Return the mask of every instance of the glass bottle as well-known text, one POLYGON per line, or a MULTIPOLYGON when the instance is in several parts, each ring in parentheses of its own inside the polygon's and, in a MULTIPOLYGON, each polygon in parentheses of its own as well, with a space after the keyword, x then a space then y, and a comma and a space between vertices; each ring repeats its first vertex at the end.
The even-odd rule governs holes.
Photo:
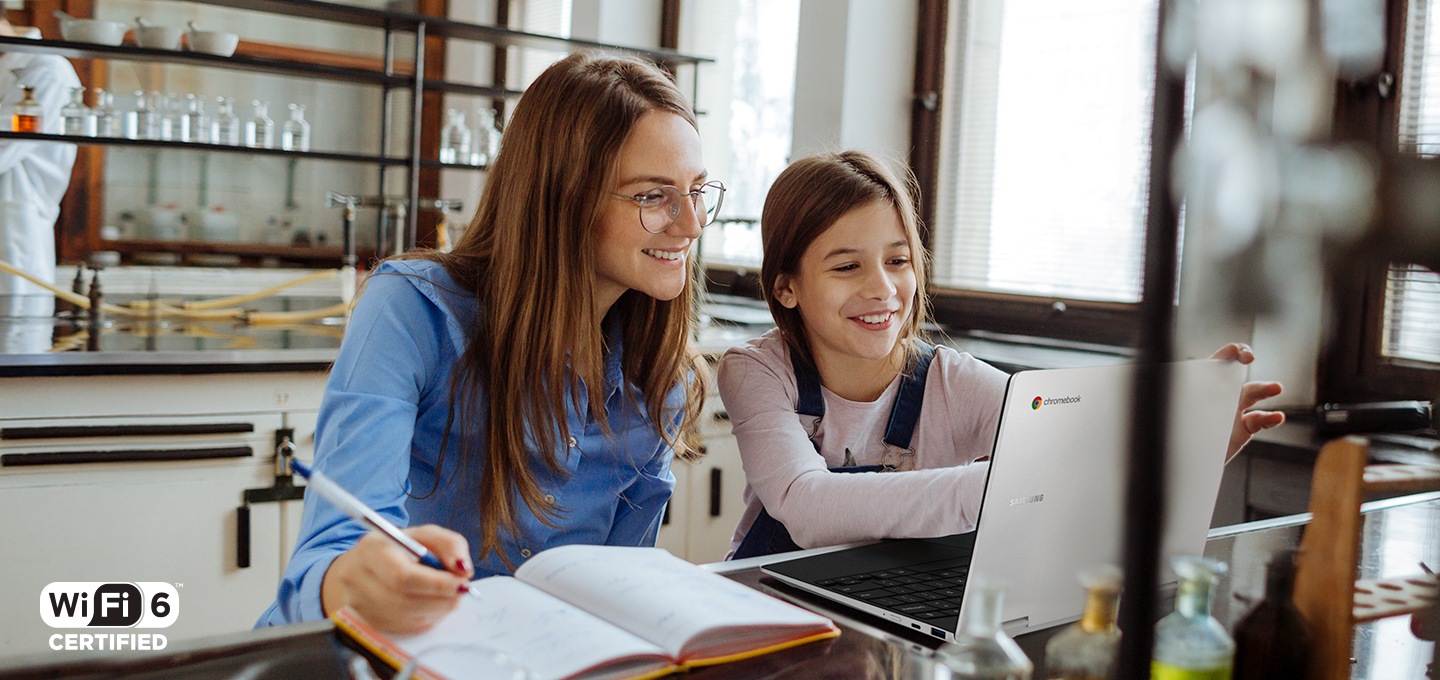
POLYGON ((1087 593, 1085 608, 1081 620, 1063 630, 1050 640, 1046 647, 1046 677, 1052 680, 1101 680, 1113 676, 1121 633, 1116 624, 1118 602, 1121 589, 1121 573, 1118 568, 1109 565, 1080 573, 1080 580, 1087 593))
POLYGON ((82 136, 95 136, 95 124, 92 112, 84 103, 84 97, 85 87, 74 87, 71 91, 71 100, 61 111, 63 133, 67 135, 82 136))
POLYGON ((213 119, 211 127, 212 131, 211 138, 212 143, 238 146, 240 142, 240 124, 238 116, 233 112, 233 100, 227 97, 218 97, 218 110, 213 119))
POLYGON ((1265 593, 1263 599, 1237 622, 1234 631, 1236 650, 1234 666, 1236 680, 1276 680, 1303 679, 1307 676, 1311 649, 1311 637, 1303 617, 1292 601, 1296 571, 1295 550, 1285 550, 1275 554, 1267 565, 1265 593))
POLYGON ((268 103, 260 100, 253 100, 254 115, 245 125, 245 145, 254 148, 275 148, 275 133, 273 120, 268 117, 268 103))
POLYGON ((1151 675, 1157 680, 1227 680, 1231 677, 1234 643, 1224 628, 1211 614, 1213 586, 1227 567, 1222 563, 1201 557, 1181 556, 1171 559, 1179 580, 1174 611, 1156 624, 1151 675))
POLYGON ((43 111, 39 103, 34 98, 34 87, 28 86, 22 86, 23 94, 22 100, 14 106, 12 118, 12 128, 13 132, 32 133, 38 133, 43 131, 43 111))
POLYGON ((123 120, 114 107, 113 93, 104 89, 96 88, 96 105, 93 110, 95 125, 95 134, 99 137, 124 137, 123 120))
POLYGON ((501 133, 497 126, 496 112, 492 109, 486 108, 480 108, 476 110, 477 123, 472 140, 471 165, 487 166, 493 161, 499 150, 501 133))
POLYGON ((464 121, 464 113, 456 109, 452 108, 447 110, 447 122, 441 132, 441 147, 439 153, 439 161, 446 164, 465 163, 469 162, 471 150, 471 135, 464 121))
POLYGON ((282 126, 281 149, 292 151, 310 151, 310 124, 304 120, 305 105, 292 103, 288 105, 290 112, 290 118, 282 126))
POLYGON ((186 94, 186 111, 183 117, 184 123, 182 141, 188 142, 205 143, 210 141, 210 123, 203 107, 203 100, 193 94, 186 94))
POLYGON ((188 130, 183 127, 187 122, 178 107, 178 99, 175 93, 162 93, 153 93, 156 103, 156 108, 159 115, 159 138, 166 141, 175 141, 182 140, 189 135, 188 130))
POLYGON ((936 659, 951 671, 951 677, 978 680, 1029 680, 1034 667, 1016 643, 1001 628, 1003 589, 992 585, 971 583, 971 599, 963 613, 955 641, 944 644, 936 653, 936 659))
POLYGON ((161 116, 155 108, 156 104, 155 97, 140 91, 135 91, 136 108, 127 115, 126 124, 126 137, 132 139, 160 139, 160 124, 161 116))

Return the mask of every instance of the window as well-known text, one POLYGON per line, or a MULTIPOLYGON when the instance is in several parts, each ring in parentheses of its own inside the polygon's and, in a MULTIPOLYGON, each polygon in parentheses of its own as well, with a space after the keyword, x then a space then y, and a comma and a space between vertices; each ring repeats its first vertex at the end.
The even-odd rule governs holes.
MULTIPOLYGON (((1400 89, 1398 138, 1401 150, 1427 157, 1440 157, 1440 28, 1434 24, 1439 9, 1436 0, 1411 0, 1404 44, 1403 78, 1400 89)), ((1388 268, 1384 293, 1382 332, 1380 354, 1388 359, 1424 362, 1440 365, 1440 273, 1419 266, 1405 263, 1394 263, 1388 268)))
POLYGON ((1148 179, 1150 124, 1153 97, 1155 30, 1159 0, 1096 0, 1080 3, 1057 0, 957 0, 941 11, 948 18, 921 25, 921 57, 944 46, 943 68, 923 66, 916 76, 942 92, 938 114, 916 113, 917 142, 939 149, 933 171, 922 162, 916 166, 924 195, 932 197, 933 207, 922 201, 934 260, 933 305, 937 320, 953 329, 1129 347, 1138 340, 1148 179))
MULTIPOLYGON (((1402 399, 1434 399, 1440 392, 1440 274, 1417 263, 1393 262, 1354 271, 1338 270, 1335 294, 1337 321, 1321 371, 1318 397, 1323 401, 1352 401, 1402 399)), ((1338 127, 1347 136, 1423 157, 1440 158, 1440 25, 1440 8, 1435 0, 1386 0, 1388 33, 1384 72, 1396 76, 1397 96, 1376 97, 1373 83, 1343 88, 1338 127)))
MULTIPOLYGON (((511 6, 512 25, 523 31, 568 38, 571 34, 573 8, 571 0, 513 0, 511 6)), ((548 50, 527 48, 511 51, 519 56, 513 62, 507 80, 522 88, 527 86, 553 63, 565 57, 567 53, 562 50, 548 50)))
POLYGON ((726 183, 727 191, 720 221, 704 230, 700 254, 707 266, 716 264, 758 267, 761 262, 760 217, 766 191, 789 161, 793 120, 799 0, 739 0, 735 2, 686 1, 681 12, 680 51, 715 58, 716 62, 703 68, 697 105, 704 156, 711 176, 726 183))
POLYGON ((934 241, 935 284, 942 289, 1135 304, 1140 297, 1153 88, 1156 0, 1038 0, 999 2, 980 0, 951 5, 934 241))

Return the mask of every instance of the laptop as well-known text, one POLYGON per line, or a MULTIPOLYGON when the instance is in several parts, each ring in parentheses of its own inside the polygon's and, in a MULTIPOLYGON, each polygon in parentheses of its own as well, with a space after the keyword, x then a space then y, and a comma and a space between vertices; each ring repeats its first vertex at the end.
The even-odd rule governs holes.
MULTIPOLYGON (((784 583, 940 639, 952 640, 967 603, 967 583, 982 581, 1005 587, 1002 624, 1010 636, 1078 620, 1084 608, 1084 592, 1077 579, 1079 571, 1102 564, 1122 565, 1125 472, 1131 425, 1131 394, 1138 371, 1156 369, 1132 364, 1087 368, 1023 371, 1012 375, 1008 382, 976 530, 941 538, 892 540, 763 565, 761 570, 784 583)), ((1196 360, 1171 363, 1171 412, 1168 419, 1167 511, 1162 537, 1162 582, 1175 580, 1167 559, 1178 554, 1202 554, 1221 481, 1224 459, 1246 370, 1235 362, 1196 360)))

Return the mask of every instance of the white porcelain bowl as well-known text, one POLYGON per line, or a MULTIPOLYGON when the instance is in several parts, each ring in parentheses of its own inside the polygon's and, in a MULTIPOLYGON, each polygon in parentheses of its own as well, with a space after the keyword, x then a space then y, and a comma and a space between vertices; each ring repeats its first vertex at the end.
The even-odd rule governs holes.
POLYGON ((69 18, 60 20, 61 33, 64 40, 76 42, 84 42, 115 46, 121 45, 128 25, 119 22, 103 20, 69 18))
POLYGON ((228 57, 233 54, 238 44, 238 35, 234 33, 215 31, 202 30, 200 31, 191 31, 186 34, 190 50, 205 53, 228 57))
POLYGON ((181 28, 168 26, 145 25, 136 27, 135 32, 136 44, 141 47, 154 49, 173 50, 179 50, 183 32, 181 28))

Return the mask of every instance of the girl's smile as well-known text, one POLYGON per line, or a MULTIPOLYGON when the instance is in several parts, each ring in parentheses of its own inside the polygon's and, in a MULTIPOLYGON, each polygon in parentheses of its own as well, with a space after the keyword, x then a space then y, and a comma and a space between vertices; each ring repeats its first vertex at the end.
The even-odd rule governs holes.
POLYGON ((883 391, 904 363, 898 340, 915 304, 917 283, 911 247, 898 213, 889 202, 871 202, 844 214, 810 244, 801 257, 796 275, 777 278, 776 297, 784 307, 798 310, 823 383, 839 395, 848 390, 853 398, 883 391))

